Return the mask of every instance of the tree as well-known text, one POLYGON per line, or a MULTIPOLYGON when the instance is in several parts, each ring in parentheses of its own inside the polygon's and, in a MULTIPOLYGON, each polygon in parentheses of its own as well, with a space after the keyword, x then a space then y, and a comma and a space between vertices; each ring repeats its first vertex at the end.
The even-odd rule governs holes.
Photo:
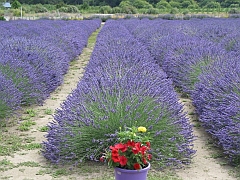
POLYGON ((167 2, 164 0, 162 0, 156 4, 156 7, 160 9, 167 9, 171 8, 171 5, 167 2))
POLYGON ((210 2, 206 4, 205 8, 209 8, 214 9, 215 8, 216 9, 221 7, 220 4, 221 3, 215 2, 210 2))
POLYGON ((11 6, 13 9, 17 9, 21 7, 21 3, 17 0, 14 0, 11 5, 11 6))
POLYGON ((226 0, 222 3, 223 7, 228 7, 232 4, 236 4, 240 5, 240 1, 238 0, 226 0))
POLYGON ((187 8, 191 5, 193 5, 193 3, 189 0, 185 0, 187 1, 183 1, 181 4, 182 8, 187 8))
POLYGON ((148 9, 153 8, 153 6, 144 0, 134 0, 132 4, 134 7, 139 8, 144 8, 148 9))
POLYGON ((181 3, 180 2, 172 1, 172 0, 168 3, 172 6, 170 7, 177 8, 181 8, 181 3))

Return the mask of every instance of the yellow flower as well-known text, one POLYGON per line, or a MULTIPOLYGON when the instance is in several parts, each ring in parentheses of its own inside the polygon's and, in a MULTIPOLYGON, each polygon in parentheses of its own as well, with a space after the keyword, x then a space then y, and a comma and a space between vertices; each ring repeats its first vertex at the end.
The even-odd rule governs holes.
POLYGON ((139 128, 138 126, 138 132, 146 132, 148 130, 144 127, 140 126, 139 128))

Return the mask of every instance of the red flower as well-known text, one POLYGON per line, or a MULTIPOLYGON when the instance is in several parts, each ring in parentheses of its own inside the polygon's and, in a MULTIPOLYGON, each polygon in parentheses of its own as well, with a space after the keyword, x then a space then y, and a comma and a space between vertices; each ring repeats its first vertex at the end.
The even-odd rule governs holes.
POLYGON ((146 142, 147 147, 150 148, 150 142, 146 142))
POLYGON ((152 159, 152 155, 150 154, 149 153, 147 158, 149 159, 147 160, 151 160, 152 159))
POLYGON ((112 158, 113 162, 117 163, 118 162, 120 161, 119 155, 115 156, 112 155, 112 158))
POLYGON ((145 158, 143 156, 142 160, 144 164, 147 164, 147 162, 145 158))
POLYGON ((125 152, 127 150, 127 146, 125 144, 119 143, 120 144, 116 144, 114 147, 117 149, 123 151, 121 152, 125 152))
POLYGON ((130 140, 128 140, 127 145, 129 147, 134 147, 135 146, 135 142, 130 140))
POLYGON ((120 162, 119 162, 121 166, 125 166, 127 163, 128 159, 124 156, 120 156, 119 159, 120 157, 120 162))
POLYGON ((104 159, 106 158, 102 157, 100 159, 101 162, 104 162, 104 159))
POLYGON ((146 146, 142 146, 140 149, 140 150, 142 154, 143 155, 144 155, 147 149, 147 147, 146 146))
POLYGON ((141 143, 137 142, 133 148, 132 151, 134 154, 138 154, 140 150, 141 143))
POLYGON ((133 166, 135 170, 139 170, 141 167, 139 163, 135 163, 133 166))

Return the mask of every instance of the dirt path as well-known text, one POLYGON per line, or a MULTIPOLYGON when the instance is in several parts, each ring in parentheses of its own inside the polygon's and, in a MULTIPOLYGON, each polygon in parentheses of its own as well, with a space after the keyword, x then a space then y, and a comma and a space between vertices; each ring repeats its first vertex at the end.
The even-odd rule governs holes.
POLYGON ((223 155, 219 150, 214 147, 213 148, 213 143, 210 136, 207 134, 201 126, 199 121, 197 119, 191 100, 183 98, 180 98, 180 100, 184 105, 184 109, 188 114, 188 116, 193 125, 194 135, 196 136, 196 140, 194 142, 194 149, 197 150, 192 163, 190 166, 180 170, 176 173, 184 180, 235 180, 237 179, 232 176, 231 175, 231 171, 234 168, 227 165, 226 166, 227 161, 223 159, 223 155))

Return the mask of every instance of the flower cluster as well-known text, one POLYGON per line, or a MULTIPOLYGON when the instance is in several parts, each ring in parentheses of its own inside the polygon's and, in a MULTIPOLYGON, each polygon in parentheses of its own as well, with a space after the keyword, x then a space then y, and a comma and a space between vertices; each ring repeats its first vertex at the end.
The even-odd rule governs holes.
POLYGON ((119 132, 118 133, 118 137, 120 142, 114 145, 115 146, 110 146, 108 150, 101 156, 100 161, 104 162, 105 160, 107 161, 109 166, 112 167, 117 167, 125 169, 131 169, 138 170, 143 168, 147 166, 149 162, 152 158, 152 155, 148 152, 150 152, 150 140, 149 133, 145 133, 147 131, 145 127, 137 127, 139 128, 134 127, 130 128, 126 127, 125 131, 121 131, 121 127, 119 132))

